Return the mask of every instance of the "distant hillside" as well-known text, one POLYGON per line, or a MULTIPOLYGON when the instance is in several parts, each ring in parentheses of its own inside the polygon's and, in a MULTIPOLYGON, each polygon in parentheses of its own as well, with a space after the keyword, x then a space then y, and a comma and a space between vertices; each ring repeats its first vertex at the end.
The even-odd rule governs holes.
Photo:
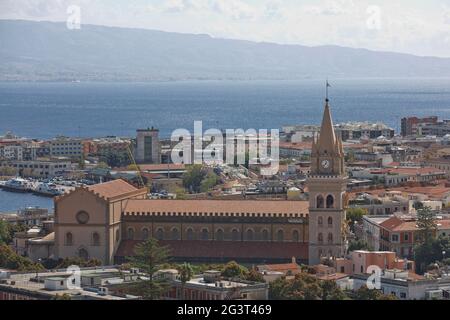
POLYGON ((208 79, 298 79, 316 77, 450 77, 450 58, 417 57, 413 55, 373 51, 332 46, 310 47, 295 45, 282 45, 235 40, 216 39, 206 35, 180 34, 149 30, 117 28, 87 25, 83 25, 81 30, 70 30, 62 23, 20 21, 0 20, 0 80, 134 80, 138 81, 159 80, 208 79))

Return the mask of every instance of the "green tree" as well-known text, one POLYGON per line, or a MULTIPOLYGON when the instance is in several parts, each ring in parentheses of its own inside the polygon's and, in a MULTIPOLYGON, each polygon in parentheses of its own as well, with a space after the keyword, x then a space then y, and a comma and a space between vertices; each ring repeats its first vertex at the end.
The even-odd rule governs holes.
POLYGON ((8 224, 5 220, 0 220, 0 245, 9 243, 11 239, 10 236, 8 224))
POLYGON ((0 245, 0 268, 4 268, 14 270, 28 272, 32 272, 41 271, 45 269, 40 263, 35 263, 28 258, 20 256, 15 252, 8 245, 2 244, 4 245, 0 245))
POLYGON ((188 189, 191 191, 195 192, 199 192, 200 190, 201 183, 205 175, 205 173, 201 165, 191 165, 193 166, 189 166, 183 176, 183 185, 188 189))
POLYGON ((222 276, 226 278, 241 278, 247 273, 247 269, 236 262, 235 261, 231 261, 225 265, 222 271, 222 276))
POLYGON ((421 273, 427 271, 427 267, 431 264, 442 261, 442 264, 444 264, 450 259, 445 259, 450 253, 450 236, 440 236, 440 237, 433 239, 428 243, 423 243, 419 244, 415 247, 414 251, 416 266, 416 272, 421 273))
POLYGON ((152 238, 144 242, 136 245, 134 251, 134 256, 128 258, 132 267, 137 268, 146 274, 149 280, 143 280, 139 281, 130 288, 144 298, 144 299, 151 300, 160 298, 163 292, 167 291, 167 282, 163 279, 155 279, 155 274, 163 264, 167 263, 169 255, 169 249, 166 247, 160 246, 157 240, 152 238))
POLYGON ((417 211, 417 225, 418 229, 417 233, 416 244, 414 251, 416 266, 416 270, 418 273, 422 273, 426 271, 426 268, 430 263, 435 262, 436 254, 434 251, 437 245, 435 240, 435 236, 437 229, 436 217, 429 207, 426 207, 417 211))
POLYGON ((399 300, 393 295, 387 295, 383 294, 380 290, 373 289, 369 289, 365 286, 362 286, 356 291, 352 294, 352 296, 354 300, 399 300))
POLYGON ((359 223, 360 222, 362 221, 363 216, 368 214, 368 213, 367 209, 359 208, 348 208, 346 212, 347 224, 348 222, 349 227, 352 232, 355 232, 355 222, 359 223))
POLYGON ((208 172, 204 179, 201 181, 200 190, 202 192, 206 192, 212 188, 213 187, 217 185, 218 181, 219 180, 217 175, 213 172, 208 172))
POLYGON ((255 282, 265 283, 265 281, 263 275, 254 268, 251 268, 245 275, 245 280, 255 282))
POLYGON ((322 300, 344 300, 348 299, 347 295, 339 288, 335 281, 330 280, 326 280, 321 282, 320 285, 322 289, 322 300))
MULTIPOLYGON (((79 257, 68 257, 58 261, 57 264, 56 269, 60 269, 67 268, 70 266, 75 265, 80 267, 81 268, 86 268, 100 266, 102 265, 102 261, 99 260, 94 258, 87 260, 85 260, 79 257)), ((46 263, 51 264, 51 261, 47 261, 46 263)))
POLYGON ((350 252, 358 250, 366 250, 370 251, 371 249, 367 242, 363 240, 359 239, 361 240, 355 240, 350 242, 349 244, 348 251, 350 252))
POLYGON ((181 265, 178 270, 179 272, 180 280, 182 284, 182 289, 181 287, 182 294, 182 298, 184 301, 185 297, 184 292, 185 284, 192 279, 194 272, 194 271, 191 265, 187 263, 185 263, 181 265))
POLYGON ((426 243, 430 244, 435 236, 437 229, 436 217, 429 207, 424 208, 417 211, 417 222, 419 241, 422 243, 426 243))

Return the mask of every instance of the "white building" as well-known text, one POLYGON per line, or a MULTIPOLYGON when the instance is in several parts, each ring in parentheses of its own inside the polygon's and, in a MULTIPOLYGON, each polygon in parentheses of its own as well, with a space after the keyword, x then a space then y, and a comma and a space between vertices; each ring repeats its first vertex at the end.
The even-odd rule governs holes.
POLYGON ((63 157, 78 158, 82 156, 84 147, 83 145, 84 143, 82 139, 76 138, 58 137, 50 141, 50 155, 54 157, 63 157))

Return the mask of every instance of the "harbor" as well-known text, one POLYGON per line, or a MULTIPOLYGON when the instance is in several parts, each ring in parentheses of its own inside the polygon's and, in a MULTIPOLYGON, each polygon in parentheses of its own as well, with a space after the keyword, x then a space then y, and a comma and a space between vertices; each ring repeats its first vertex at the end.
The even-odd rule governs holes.
POLYGON ((51 197, 57 196, 74 190, 78 186, 83 185, 74 181, 67 181, 55 179, 51 180, 42 181, 38 181, 17 177, 4 181, 0 181, 0 189, 12 192, 25 193, 33 193, 37 195, 51 197))
POLYGON ((53 211, 53 197, 56 196, 61 195, 74 189, 82 184, 73 181, 55 180, 42 181, 27 179, 17 177, 4 181, 0 181, 0 213, 15 213, 20 208, 24 207, 24 205, 28 207, 38 207, 53 211))

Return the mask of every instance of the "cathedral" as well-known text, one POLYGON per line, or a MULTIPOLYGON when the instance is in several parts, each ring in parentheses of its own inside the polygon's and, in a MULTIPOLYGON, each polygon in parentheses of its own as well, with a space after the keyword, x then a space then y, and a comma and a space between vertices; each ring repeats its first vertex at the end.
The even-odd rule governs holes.
POLYGON ((95 258, 106 264, 124 263, 133 254, 135 245, 152 237, 170 248, 172 261, 185 261, 209 263, 234 260, 244 263, 278 263, 290 261, 294 258, 300 263, 318 264, 323 257, 341 257, 345 252, 345 197, 347 180, 345 175, 343 145, 334 132, 329 103, 327 98, 320 134, 314 141, 311 159, 311 174, 307 181, 309 201, 195 200, 148 200, 146 188, 139 189, 122 180, 117 180, 97 185, 79 188, 55 199, 55 231, 52 257, 61 258, 78 256, 86 259, 95 258))

